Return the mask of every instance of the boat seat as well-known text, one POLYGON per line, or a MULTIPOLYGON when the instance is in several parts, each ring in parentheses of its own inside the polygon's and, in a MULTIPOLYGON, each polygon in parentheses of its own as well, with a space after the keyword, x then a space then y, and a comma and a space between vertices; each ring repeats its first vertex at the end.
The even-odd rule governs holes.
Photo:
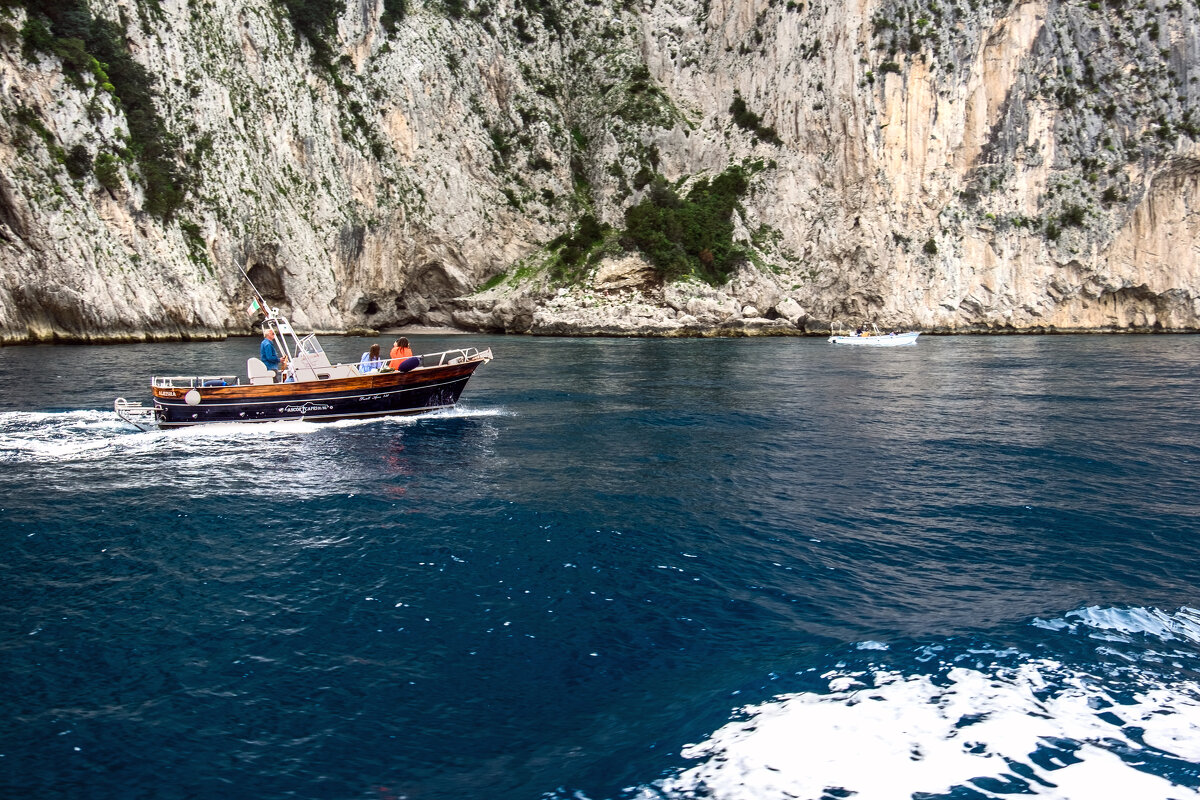
POLYGON ((247 374, 251 385, 273 384, 276 374, 274 370, 268 370, 260 359, 255 357, 252 357, 247 360, 247 374))

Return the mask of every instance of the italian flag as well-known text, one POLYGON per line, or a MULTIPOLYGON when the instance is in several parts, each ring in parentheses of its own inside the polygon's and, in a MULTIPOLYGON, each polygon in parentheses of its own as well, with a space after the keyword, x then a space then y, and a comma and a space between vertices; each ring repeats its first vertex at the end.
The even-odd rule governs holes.
POLYGON ((262 309, 262 307, 257 300, 257 299, 253 300, 248 309, 248 313, 252 314, 262 309))

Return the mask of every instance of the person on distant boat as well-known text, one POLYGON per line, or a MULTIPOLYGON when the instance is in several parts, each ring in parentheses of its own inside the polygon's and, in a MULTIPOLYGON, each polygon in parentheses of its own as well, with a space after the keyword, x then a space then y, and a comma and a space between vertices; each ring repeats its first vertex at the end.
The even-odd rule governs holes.
POLYGON ((281 355, 275 341, 276 334, 272 328, 266 328, 263 333, 264 338, 260 345, 260 358, 267 370, 274 370, 277 381, 282 367, 286 366, 286 357, 281 355))
POLYGON ((404 336, 396 340, 390 351, 388 365, 391 370, 398 370, 401 362, 413 355, 409 342, 404 336))
POLYGON ((382 369, 385 362, 380 358, 381 349, 379 344, 376 343, 371 345, 370 350, 362 355, 359 366, 359 372, 363 374, 371 372, 376 372, 382 369))

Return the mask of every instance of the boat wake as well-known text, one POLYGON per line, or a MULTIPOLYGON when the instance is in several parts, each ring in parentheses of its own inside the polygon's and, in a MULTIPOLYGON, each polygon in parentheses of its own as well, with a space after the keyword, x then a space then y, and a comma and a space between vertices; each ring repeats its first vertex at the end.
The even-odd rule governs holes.
POLYGON ((455 407, 421 415, 342 420, 326 423, 299 421, 283 421, 246 424, 214 423, 167 431, 153 430, 143 433, 117 417, 112 411, 90 410, 74 410, 58 412, 0 412, 0 463, 83 461, 107 458, 117 453, 152 451, 161 448, 177 448, 181 442, 251 439, 258 441, 284 436, 309 435, 319 432, 376 425, 383 429, 406 428, 446 419, 469 419, 510 416, 508 410, 455 407))
POLYGON ((137 431, 110 412, 87 410, 77 410, 64 412, 0 412, 0 462, 47 461, 72 460, 102 456, 120 446, 122 439, 139 436, 137 431))
MULTIPOLYGON (((1154 609, 1086 608, 1052 621, 1035 620, 1032 626, 1091 648, 1098 659, 1085 665, 1063 663, 1066 659, 950 643, 918 649, 914 663, 897 669, 879 643, 862 643, 857 652, 877 661, 829 669, 818 676, 827 689, 787 694, 738 710, 736 718, 702 742, 685 747, 682 756, 700 762, 667 779, 634 790, 637 798, 844 798, 996 798, 1013 794, 1066 799, 1117 797, 1166 800, 1200 796, 1200 650, 1200 610, 1185 608, 1171 615, 1154 609), (927 660, 933 671, 916 669, 927 660)), ((1053 645, 1038 650, 1059 652, 1053 645)))
MULTIPOLYGON (((453 408, 443 409, 416 416, 395 416, 373 419, 364 422, 383 422, 390 424, 411 425, 430 420, 453 419, 467 419, 517 416, 515 412, 500 408, 474 408, 458 405, 453 408)), ((336 425, 342 423, 332 423, 336 425)))

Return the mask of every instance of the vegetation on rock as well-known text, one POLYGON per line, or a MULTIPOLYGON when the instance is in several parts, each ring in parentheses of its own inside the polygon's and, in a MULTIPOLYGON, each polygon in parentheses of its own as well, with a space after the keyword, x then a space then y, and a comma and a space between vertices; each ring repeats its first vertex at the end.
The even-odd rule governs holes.
POLYGON ((549 249, 558 251, 550 266, 554 275, 559 280, 572 278, 598 244, 604 241, 606 235, 612 231, 611 226, 601 223, 591 214, 585 214, 579 221, 572 233, 561 235, 549 243, 549 249))
POLYGON ((333 51, 326 38, 334 29, 337 19, 345 10, 344 0, 279 0, 286 10, 289 18, 297 34, 304 37, 308 41, 314 52, 314 58, 318 63, 330 67, 333 61, 333 51))
MULTIPOLYGON (((30 15, 21 35, 27 57, 42 53, 58 56, 62 61, 65 74, 78 86, 86 85, 87 80, 94 80, 100 89, 111 92, 119 101, 127 122, 130 136, 128 156, 136 162, 145 186, 145 211, 163 219, 170 219, 183 203, 188 183, 177 167, 178 144, 156 111, 154 79, 131 55, 121 28, 113 22, 93 16, 84 0, 10 0, 24 6, 30 15)), ((87 159, 75 152, 66 166, 74 177, 82 177, 87 159)))
POLYGON ((407 14, 407 0, 383 0, 383 11, 381 17, 381 23, 388 32, 394 31, 398 27, 399 23, 407 14))
POLYGON ((776 146, 781 146, 782 142, 773 127, 763 126, 759 115, 751 111, 739 93, 735 91, 734 98, 729 109, 735 122, 739 127, 752 133, 760 140, 776 146))
MULTIPOLYGON (((1021 65, 1017 84, 1024 92, 1013 92, 993 130, 993 137, 961 198, 990 223, 1008 217, 1011 181, 1020 169, 1040 166, 1044 155, 1036 142, 1015 153, 1009 143, 1028 140, 1032 103, 1054 106, 1054 180, 1038 201, 1041 218, 1011 217, 1014 226, 1042 232, 1053 243, 1069 228, 1102 230, 1121 209, 1117 203, 1128 199, 1139 170, 1172 158, 1180 137, 1200 138, 1192 108, 1196 78, 1190 74, 1189 53, 1194 35, 1193 13, 1179 0, 1156 4, 1110 1, 1060 5, 1049 16, 1021 65)), ((968 75, 955 73, 955 65, 969 62, 989 30, 1010 11, 1007 7, 967 0, 884 0, 873 20, 875 50, 887 54, 877 73, 899 72, 920 61, 935 79, 937 93, 951 97, 968 75)))
POLYGON ((685 197, 680 197, 662 175, 655 174, 645 199, 625 212, 626 229, 621 242, 628 247, 639 250, 664 278, 670 280, 692 275, 714 285, 725 283, 736 265, 745 258, 745 251, 733 242, 733 214, 740 206, 740 199, 748 191, 751 172, 735 164, 711 181, 706 178, 698 179, 685 197))

